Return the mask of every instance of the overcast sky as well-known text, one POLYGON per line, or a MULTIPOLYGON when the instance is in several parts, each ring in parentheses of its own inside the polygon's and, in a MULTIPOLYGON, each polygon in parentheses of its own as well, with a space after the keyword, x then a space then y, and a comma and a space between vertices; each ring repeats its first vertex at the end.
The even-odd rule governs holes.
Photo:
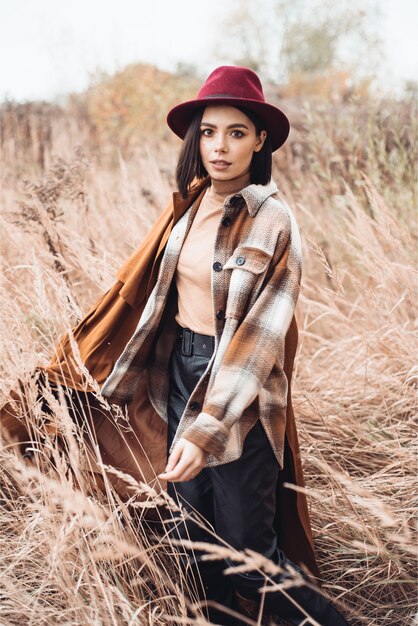
MULTIPOLYGON (((222 54, 226 53, 227 40, 222 34, 221 23, 229 4, 224 0, 211 0, 207 3, 196 0, 76 0, 61 2, 54 0, 0 0, 0 99, 53 99, 56 95, 86 89, 91 74, 100 68, 111 72, 129 63, 142 61, 154 63, 163 69, 174 70, 178 61, 193 63, 206 75, 222 62, 222 54)), ((417 47, 418 5, 417 0, 379 0, 382 13, 380 34, 383 39, 386 59, 381 68, 382 85, 398 89, 405 79, 418 79, 418 51, 417 47)))

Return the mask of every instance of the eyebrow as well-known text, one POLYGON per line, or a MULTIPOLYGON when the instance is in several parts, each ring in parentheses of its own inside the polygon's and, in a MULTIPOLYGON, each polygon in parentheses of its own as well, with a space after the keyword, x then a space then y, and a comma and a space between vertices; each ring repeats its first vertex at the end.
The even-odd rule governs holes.
MULTIPOLYGON (((245 124, 241 123, 235 123, 227 126, 227 129, 236 128, 244 128, 248 129, 248 128, 245 124)), ((202 121, 201 124, 201 125, 208 126, 212 128, 216 128, 216 125, 212 124, 211 123, 202 121)))

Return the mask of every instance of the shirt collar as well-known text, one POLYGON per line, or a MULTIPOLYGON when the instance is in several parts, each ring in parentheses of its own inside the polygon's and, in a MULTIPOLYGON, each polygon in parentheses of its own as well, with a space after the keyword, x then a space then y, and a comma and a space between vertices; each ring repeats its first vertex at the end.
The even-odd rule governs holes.
POLYGON ((278 191, 276 183, 272 180, 267 185, 256 184, 251 184, 246 187, 240 192, 233 196, 241 196, 244 200, 251 218, 255 216, 262 205, 269 197, 278 191))

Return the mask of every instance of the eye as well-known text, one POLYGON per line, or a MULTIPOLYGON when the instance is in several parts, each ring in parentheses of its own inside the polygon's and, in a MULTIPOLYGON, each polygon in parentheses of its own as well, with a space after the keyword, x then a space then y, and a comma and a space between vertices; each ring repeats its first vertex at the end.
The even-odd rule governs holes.
POLYGON ((210 136, 210 135, 213 131, 212 129, 208 128, 204 129, 201 129, 201 135, 206 136, 210 136))
POLYGON ((244 134, 242 131, 238 130, 233 130, 231 134, 236 137, 239 138, 245 135, 244 134))

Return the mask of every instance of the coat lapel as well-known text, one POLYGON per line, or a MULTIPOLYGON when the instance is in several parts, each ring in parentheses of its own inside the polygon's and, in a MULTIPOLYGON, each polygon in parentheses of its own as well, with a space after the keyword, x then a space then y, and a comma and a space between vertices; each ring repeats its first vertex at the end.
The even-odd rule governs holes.
POLYGON ((121 296, 131 307, 137 309, 141 307, 148 298, 157 280, 158 270, 166 243, 174 226, 210 181, 209 177, 202 180, 198 180, 191 188, 189 195, 183 199, 177 191, 173 193, 172 200, 160 216, 151 230, 134 253, 117 272, 117 278, 124 284, 120 291, 121 296))

